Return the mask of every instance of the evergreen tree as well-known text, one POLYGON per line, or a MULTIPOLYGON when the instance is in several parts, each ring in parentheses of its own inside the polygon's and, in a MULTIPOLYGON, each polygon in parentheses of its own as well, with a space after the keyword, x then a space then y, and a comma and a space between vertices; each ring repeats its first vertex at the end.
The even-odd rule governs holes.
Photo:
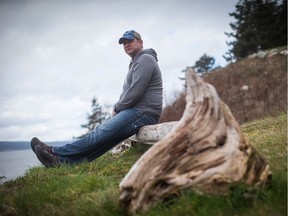
MULTIPOLYGON (((199 58, 200 59, 195 62, 194 66, 187 66, 186 69, 185 69, 180 72, 184 73, 189 69, 191 69, 192 68, 195 72, 200 74, 201 75, 202 75, 210 71, 211 71, 216 68, 221 68, 220 66, 214 67, 215 62, 215 58, 207 55, 208 54, 205 54, 199 58)), ((180 80, 184 80, 185 82, 184 86, 186 89, 186 78, 184 77, 179 77, 180 80)))
POLYGON ((107 112, 104 112, 101 106, 98 102, 96 98, 94 97, 92 100, 92 112, 90 115, 88 112, 87 117, 88 123, 86 124, 81 125, 82 128, 84 128, 88 129, 87 133, 86 133, 79 137, 77 138, 80 138, 86 135, 92 131, 95 127, 99 125, 104 121, 108 119, 109 115, 107 112))
POLYGON ((238 60, 243 58, 258 51, 285 45, 287 45, 287 0, 239 0, 236 6, 235 12, 228 14, 236 19, 236 22, 229 24, 233 32, 224 34, 235 39, 234 41, 226 43, 232 47, 227 53, 229 55, 224 57, 229 60, 228 56, 232 57, 238 60))
POLYGON ((215 63, 215 58, 212 57, 205 54, 202 56, 201 56, 199 60, 195 62, 195 64, 192 68, 198 73, 203 74, 207 72, 212 70, 215 63))

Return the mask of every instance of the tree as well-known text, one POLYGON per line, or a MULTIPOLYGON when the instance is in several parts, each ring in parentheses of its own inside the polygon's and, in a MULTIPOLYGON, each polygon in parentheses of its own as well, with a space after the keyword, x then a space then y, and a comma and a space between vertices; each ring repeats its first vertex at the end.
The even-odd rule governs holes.
POLYGON ((224 33, 230 38, 234 38, 234 40, 226 43, 233 48, 231 48, 224 57, 227 60, 231 60, 231 58, 235 58, 237 60, 241 59, 260 50, 263 50, 280 46, 287 45, 287 0, 239 0, 236 6, 235 12, 228 14, 236 19, 236 22, 230 24, 232 31, 231 33, 224 33))
POLYGON ((89 123, 81 125, 82 128, 84 128, 88 129, 87 133, 84 134, 77 138, 81 138, 91 132, 95 127, 99 125, 104 121, 108 119, 109 115, 107 112, 104 112, 101 106, 98 102, 96 98, 94 97, 92 100, 92 112, 90 115, 88 112, 87 116, 88 122, 89 123))
MULTIPOLYGON (((196 61, 194 66, 187 66, 186 69, 182 70, 181 72, 185 73, 188 70, 192 68, 193 69, 198 73, 201 75, 203 75, 203 74, 213 70, 214 69, 215 69, 214 65, 215 63, 215 58, 207 55, 207 54, 204 53, 203 56, 200 57, 199 60, 196 61)), ((179 77, 180 80, 184 80, 185 82, 184 86, 186 89, 186 78, 184 77, 179 77)), ((220 66, 216 67, 216 68, 220 68, 220 66)))
POLYGON ((212 70, 215 63, 215 58, 209 56, 205 54, 202 56, 201 56, 199 60, 195 62, 195 64, 192 68, 198 73, 203 74, 207 72, 212 70))

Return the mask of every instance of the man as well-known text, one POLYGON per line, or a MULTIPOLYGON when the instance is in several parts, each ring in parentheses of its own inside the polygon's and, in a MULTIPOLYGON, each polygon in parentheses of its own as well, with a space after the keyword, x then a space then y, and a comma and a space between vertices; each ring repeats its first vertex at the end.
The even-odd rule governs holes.
POLYGON ((163 93, 161 72, 157 62, 157 53, 152 49, 143 49, 143 42, 139 33, 133 30, 125 32, 119 40, 119 44, 123 44, 125 52, 132 58, 129 66, 129 70, 126 79, 124 83, 122 92, 118 101, 114 106, 111 118, 102 124, 98 126, 90 133, 84 137, 72 143, 59 147, 48 146, 35 137, 31 141, 31 147, 42 164, 48 167, 54 167, 63 164, 77 164, 86 161, 90 162, 103 154, 122 141, 137 133, 142 126, 147 125, 156 124, 161 114, 162 108, 162 97, 163 93))

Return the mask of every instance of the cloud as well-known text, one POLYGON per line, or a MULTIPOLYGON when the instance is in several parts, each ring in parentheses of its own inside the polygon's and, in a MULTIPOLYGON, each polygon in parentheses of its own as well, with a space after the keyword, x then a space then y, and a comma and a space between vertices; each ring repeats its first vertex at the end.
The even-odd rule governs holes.
POLYGON ((222 56, 227 49, 225 31, 229 31, 229 24, 231 20, 228 13, 233 11, 237 1, 226 0, 220 1, 207 0, 203 1, 179 0, 161 1, 134 1, 130 0, 120 1, 116 0, 104 1, 85 0, 81 1, 71 0, 48 1, 40 0, 28 0, 16 1, 2 0, 0 4, 0 103, 0 140, 28 140, 34 136, 44 137, 48 141, 69 139, 84 132, 80 127, 86 120, 86 113, 90 111, 91 100, 95 96, 101 104, 112 105, 116 102, 120 94, 130 59, 124 52, 122 47, 118 43, 119 38, 127 29, 134 29, 141 33, 146 48, 154 48, 158 54, 159 62, 162 72, 164 84, 165 97, 173 96, 175 91, 181 91, 183 83, 178 79, 183 69, 194 64, 197 59, 205 53, 216 58, 216 63, 222 65, 226 64, 222 56))

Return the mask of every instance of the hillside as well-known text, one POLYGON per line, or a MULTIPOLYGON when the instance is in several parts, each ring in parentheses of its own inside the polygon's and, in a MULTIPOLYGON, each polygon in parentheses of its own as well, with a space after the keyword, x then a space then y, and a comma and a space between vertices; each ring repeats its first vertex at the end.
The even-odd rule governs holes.
MULTIPOLYGON (((287 112, 287 47, 280 47, 282 48, 273 49, 251 55, 244 59, 228 65, 224 68, 218 69, 204 75, 203 79, 215 87, 221 99, 228 105, 236 119, 241 123, 268 116, 274 116, 282 112, 287 112)), ((160 120, 162 122, 179 120, 181 117, 185 107, 185 94, 181 93, 176 101, 164 108, 164 110, 160 120)))
MULTIPOLYGON (((127 173, 131 167, 138 159, 149 147, 149 145, 137 145, 121 154, 113 155, 109 152, 94 161, 90 163, 85 163, 73 166, 63 166, 58 168, 50 169, 39 167, 33 168, 28 171, 26 175, 15 180, 6 182, 0 186, 0 215, 54 215, 58 216, 70 215, 128 216, 127 212, 119 205, 119 183, 127 173)), ((244 133, 248 138, 256 149, 267 159, 271 167, 273 174, 272 183, 269 188, 260 189, 255 187, 238 184, 231 187, 231 193, 227 196, 207 195, 200 195, 190 190, 184 191, 167 201, 156 206, 146 213, 136 215, 141 216, 172 216, 195 215, 199 216, 216 215, 220 216, 235 215, 241 216, 270 215, 287 216, 287 153, 286 149, 287 137, 287 115, 282 113, 276 117, 271 117, 246 123, 241 126, 244 133)))

